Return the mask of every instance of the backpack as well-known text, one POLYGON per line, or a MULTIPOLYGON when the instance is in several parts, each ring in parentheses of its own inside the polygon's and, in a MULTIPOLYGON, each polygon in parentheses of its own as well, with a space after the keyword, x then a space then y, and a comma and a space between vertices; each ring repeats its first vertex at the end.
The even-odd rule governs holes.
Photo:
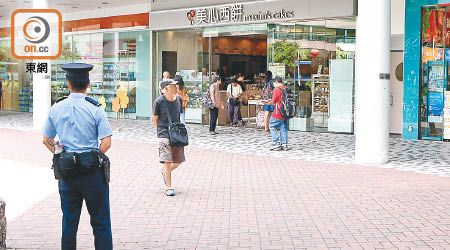
POLYGON ((282 90, 282 94, 281 105, 279 106, 279 110, 282 117, 289 119, 295 117, 297 113, 297 104, 295 100, 295 97, 291 89, 287 87, 283 88, 285 89, 280 89, 282 90))
POLYGON ((178 95, 180 95, 182 99, 182 108, 183 110, 187 107, 189 99, 189 96, 186 91, 186 88, 182 89, 184 90, 178 90, 178 95))
POLYGON ((272 97, 273 86, 272 85, 272 79, 270 82, 265 84, 263 89, 262 98, 265 99, 271 99, 272 97))
POLYGON ((200 104, 207 108, 213 107, 214 106, 213 102, 211 98, 210 88, 207 89, 207 90, 200 99, 200 104))

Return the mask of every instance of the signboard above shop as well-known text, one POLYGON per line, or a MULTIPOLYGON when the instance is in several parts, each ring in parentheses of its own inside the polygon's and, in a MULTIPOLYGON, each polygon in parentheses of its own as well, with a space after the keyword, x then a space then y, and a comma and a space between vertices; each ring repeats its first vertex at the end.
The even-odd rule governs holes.
POLYGON ((242 3, 256 1, 262 1, 260 0, 188 0, 190 1, 184 0, 153 0, 150 2, 151 6, 151 10, 154 11, 169 10, 189 8, 201 6, 214 6, 225 5, 229 4, 242 3))
POLYGON ((217 8, 215 7, 194 9, 190 11, 187 15, 188 19, 192 25, 201 25, 216 24, 234 22, 243 22, 262 21, 276 19, 290 19, 294 17, 294 11, 282 9, 276 12, 268 10, 264 12, 259 12, 255 14, 248 14, 244 13, 244 4, 234 4, 229 6, 224 6, 217 8))
POLYGON ((208 6, 195 6, 187 8, 166 10, 152 10, 149 15, 150 21, 150 29, 155 30, 164 30, 201 27, 218 26, 239 24, 258 23, 270 23, 280 21, 299 20, 325 18, 350 17, 355 16, 356 11, 354 1, 356 0, 272 0, 270 1, 255 1, 240 3, 233 0, 233 3, 227 4, 208 6))

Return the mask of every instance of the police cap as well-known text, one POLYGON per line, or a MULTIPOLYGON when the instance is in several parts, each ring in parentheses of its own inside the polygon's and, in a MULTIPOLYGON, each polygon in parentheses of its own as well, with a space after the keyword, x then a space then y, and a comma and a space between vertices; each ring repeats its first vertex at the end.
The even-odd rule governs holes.
POLYGON ((81 63, 68 63, 70 64, 65 64, 60 67, 68 73, 66 73, 66 77, 70 82, 81 83, 85 83, 89 82, 89 71, 93 70, 93 65, 89 64, 81 63))

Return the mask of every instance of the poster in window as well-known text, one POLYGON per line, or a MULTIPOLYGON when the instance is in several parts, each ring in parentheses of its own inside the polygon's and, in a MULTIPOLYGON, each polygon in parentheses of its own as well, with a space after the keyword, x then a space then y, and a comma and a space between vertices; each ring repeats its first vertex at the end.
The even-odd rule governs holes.
POLYGON ((434 92, 429 92, 428 95, 428 122, 442 122, 443 120, 443 116, 442 118, 443 113, 444 101, 443 95, 442 93, 434 92))

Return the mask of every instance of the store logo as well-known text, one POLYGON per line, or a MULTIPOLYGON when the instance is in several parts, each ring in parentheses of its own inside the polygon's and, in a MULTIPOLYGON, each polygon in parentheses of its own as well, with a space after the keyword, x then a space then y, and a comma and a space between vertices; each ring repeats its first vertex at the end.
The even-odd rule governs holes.
POLYGON ((196 13, 195 10, 191 10, 187 13, 187 17, 190 22, 191 25, 195 24, 194 23, 194 18, 196 13))
POLYGON ((31 43, 38 44, 44 42, 48 37, 50 33, 50 27, 48 23, 44 18, 38 16, 34 16, 29 18, 28 18, 26 22, 23 27, 23 30, 25 39, 31 43), (34 35, 30 34, 29 35, 30 30, 35 33, 34 35), (33 27, 29 27, 33 25, 34 24, 38 24, 33 27))
POLYGON ((13 56, 18 59, 56 59, 61 55, 62 49, 62 17, 60 11, 53 9, 18 9, 13 12, 11 18, 11 51, 13 56))

